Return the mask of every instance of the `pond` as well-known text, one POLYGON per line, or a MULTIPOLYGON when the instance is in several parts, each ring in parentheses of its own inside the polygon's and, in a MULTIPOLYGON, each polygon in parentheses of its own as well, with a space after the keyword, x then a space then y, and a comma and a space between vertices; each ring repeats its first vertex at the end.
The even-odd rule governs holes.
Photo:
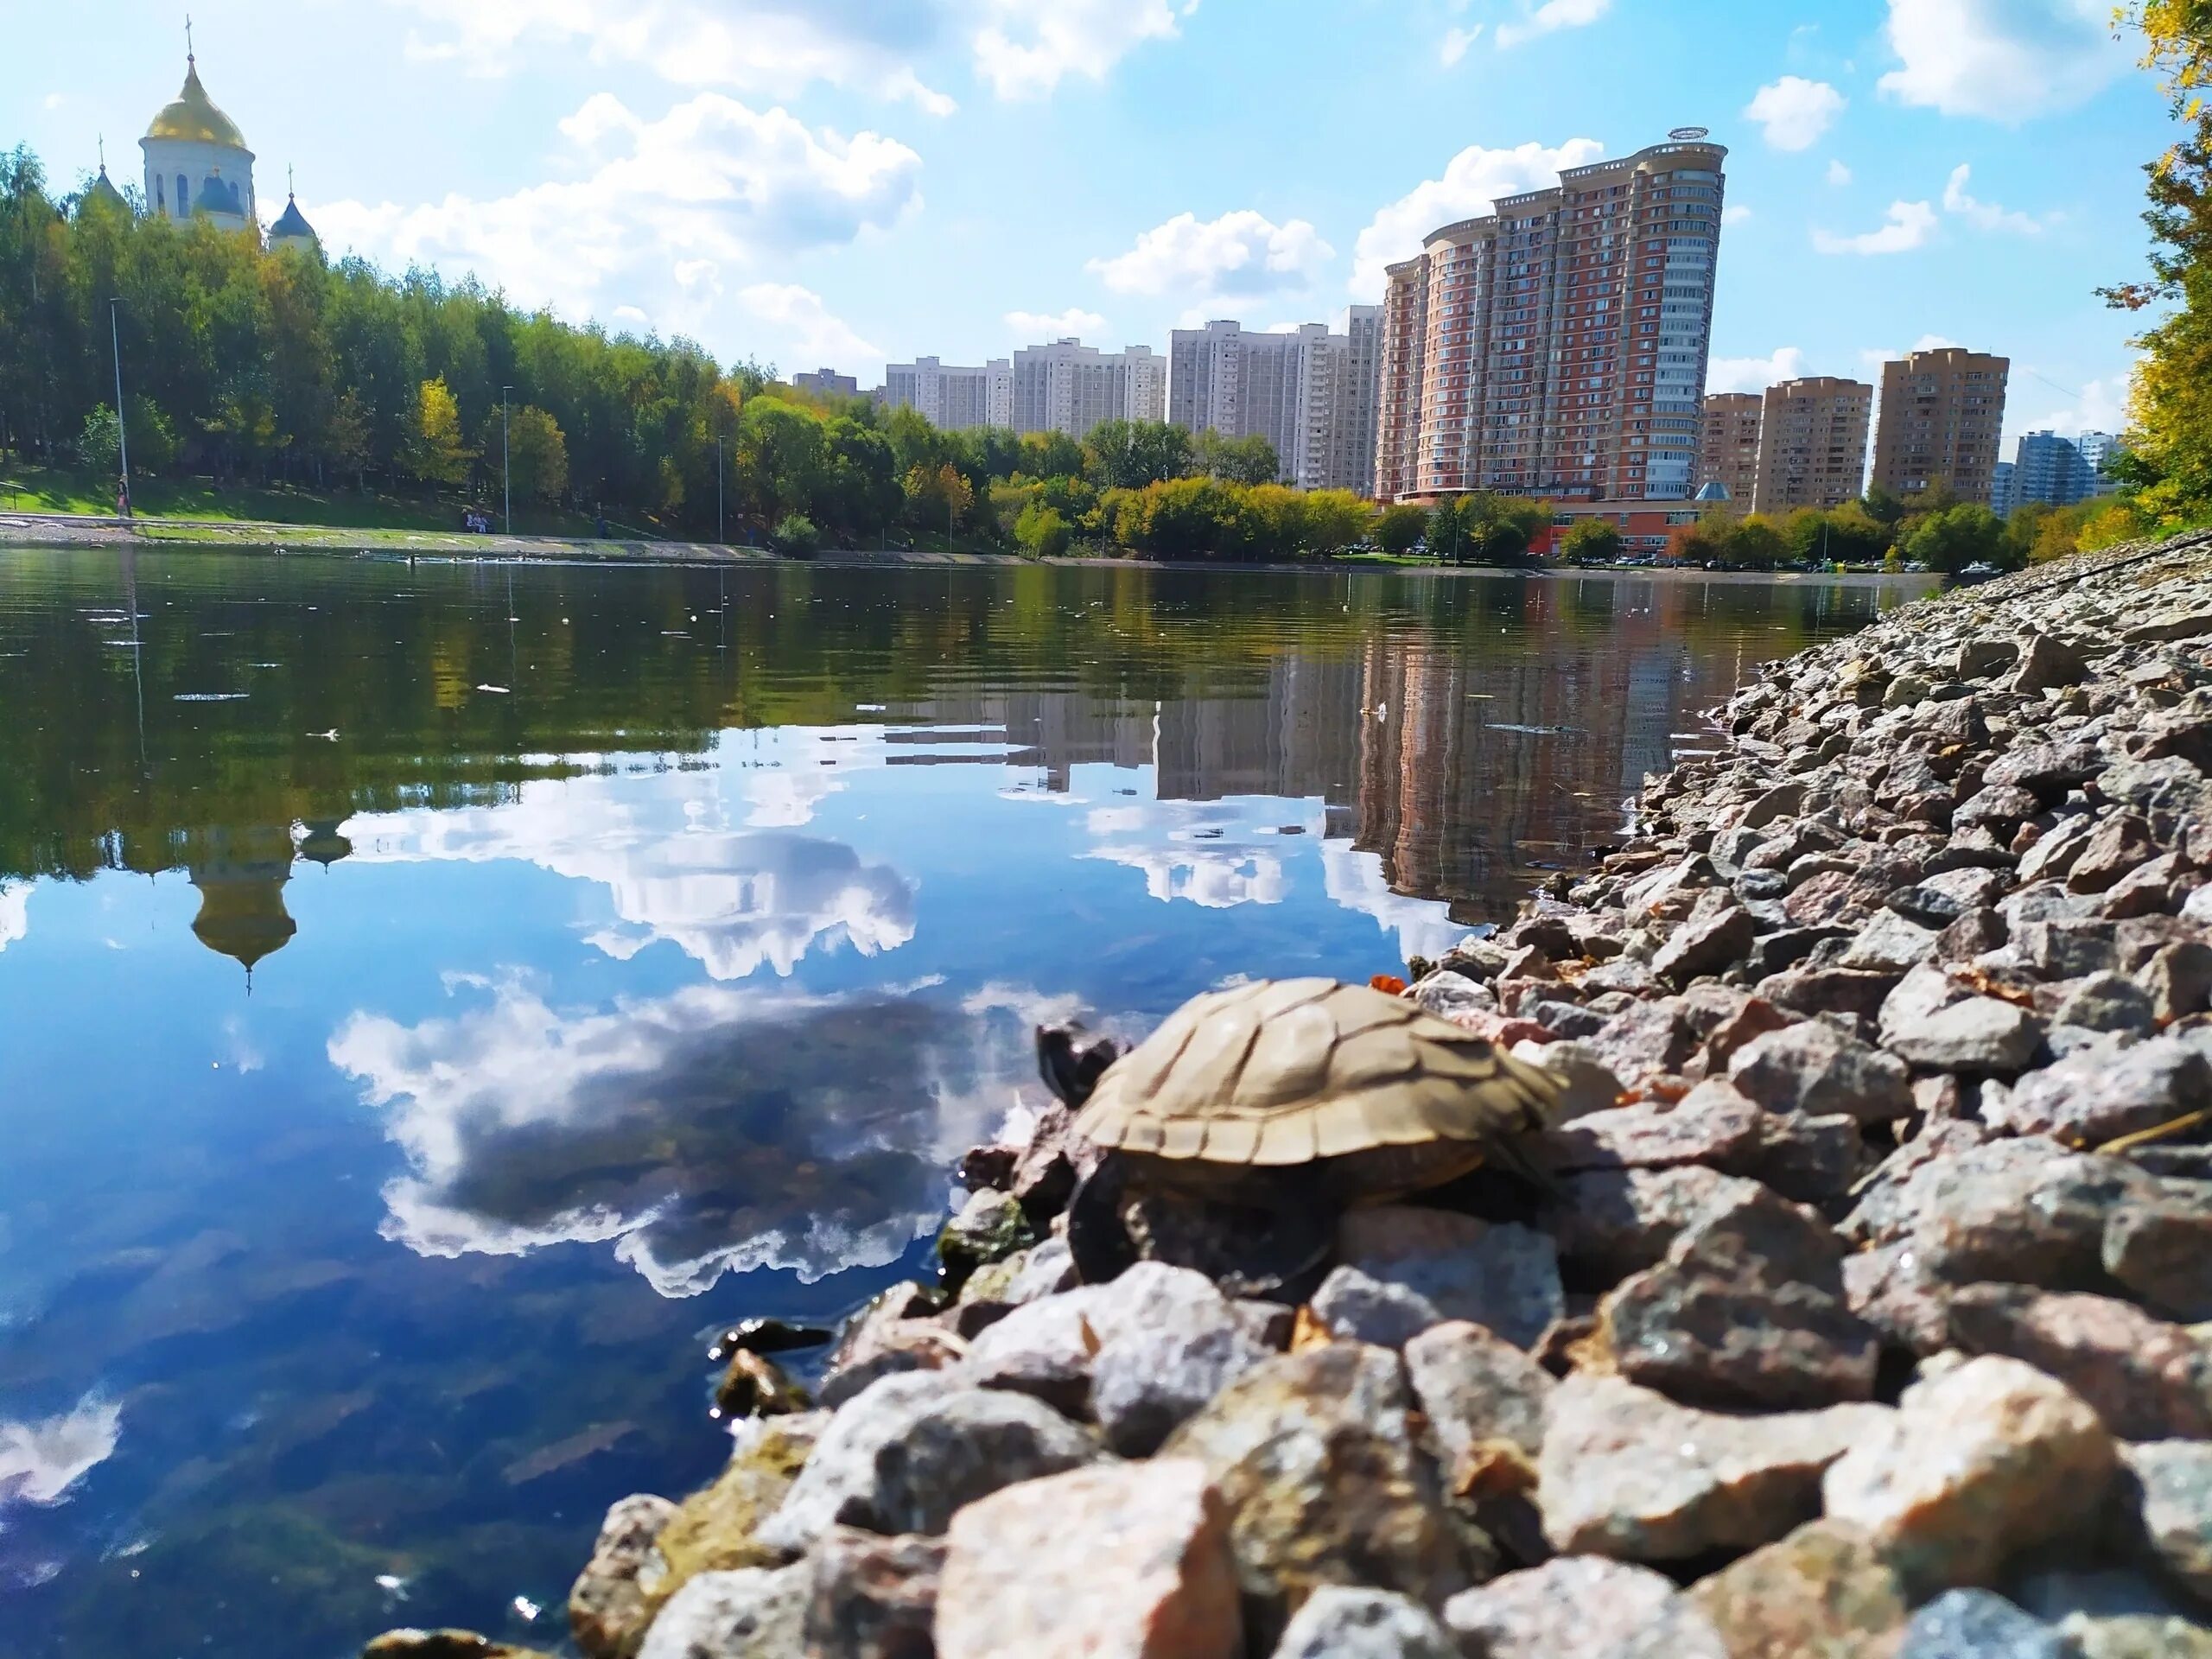
POLYGON ((1705 737, 1697 715, 1765 659, 1862 624, 1910 588, 1832 582, 1096 569, 620 568, 0 548, 0 1624, 12 1656, 338 1659, 391 1624, 462 1624, 551 1648, 565 1638, 564 1594, 607 1503, 634 1490, 679 1495, 712 1475, 726 1443, 708 1416, 707 1333, 753 1313, 823 1321, 925 1265, 957 1154, 1036 1089, 1030 1027, 1066 1014, 1132 1032, 1233 976, 1389 972, 1511 908, 1544 871, 1582 866, 1643 776, 1705 737))

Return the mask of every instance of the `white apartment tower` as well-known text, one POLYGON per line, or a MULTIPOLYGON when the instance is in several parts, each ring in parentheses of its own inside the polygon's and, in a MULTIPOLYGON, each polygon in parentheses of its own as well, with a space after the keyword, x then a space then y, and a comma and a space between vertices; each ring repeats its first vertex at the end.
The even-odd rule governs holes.
POLYGON ((1354 307, 1347 334, 1338 336, 1317 322, 1284 332, 1254 332, 1232 321, 1216 321, 1200 328, 1174 331, 1169 361, 1168 419, 1195 432, 1211 429, 1230 437, 1263 436, 1278 454, 1281 480, 1310 488, 1344 487, 1367 493, 1373 483, 1382 340, 1382 307, 1354 307))
POLYGON ((980 366, 945 365, 934 357, 924 357, 912 363, 887 365, 883 403, 887 408, 912 407, 940 429, 955 430, 984 427, 1004 428, 1013 425, 1013 367, 1007 359, 995 359, 980 366))
POLYGON ((1111 354, 1069 339, 1017 351, 1012 362, 1009 425, 1019 434, 1057 431, 1080 441, 1108 420, 1158 421, 1163 417, 1166 378, 1162 359, 1147 346, 1132 346, 1111 354))

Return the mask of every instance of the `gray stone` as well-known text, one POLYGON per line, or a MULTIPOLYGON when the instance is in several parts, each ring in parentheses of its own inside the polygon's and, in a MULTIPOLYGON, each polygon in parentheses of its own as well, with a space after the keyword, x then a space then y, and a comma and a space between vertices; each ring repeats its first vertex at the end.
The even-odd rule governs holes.
POLYGON ((1147 1455, 1178 1425, 1236 1378, 1269 1357, 1269 1351, 1247 1331, 1220 1293, 1204 1274, 1159 1263, 1144 1262, 1092 1294, 1087 1314, 1101 1341, 1092 1368, 1091 1409, 1113 1450, 1124 1456, 1147 1455))
POLYGON ((1886 1346, 1924 1357, 1942 1351, 1949 1344, 1948 1300, 1952 1288, 1927 1273, 1911 1243, 1891 1243, 1846 1257, 1841 1266, 1846 1300, 1852 1310, 1879 1332, 1886 1346))
POLYGON ((2054 1023, 2099 1032, 2147 1034, 2156 1029, 2158 1015, 2151 995, 2143 988, 2118 973, 2107 972, 2091 976, 2075 983, 2053 1014, 2054 1023))
POLYGON ((2117 1205, 2110 1214, 2103 1233, 2102 1260, 2111 1277, 2161 1316, 2185 1324, 2212 1321, 2212 1186, 2172 1184, 2160 1192, 2117 1205))
POLYGON ((1878 970, 1900 973, 1933 957, 1937 937, 1936 928, 1955 919, 1955 914, 1940 918, 1934 925, 1925 925, 1891 909, 1879 912, 1863 927, 1837 965, 1848 969, 1878 970))
POLYGON ((1538 1498, 1547 1539, 1561 1552, 1644 1561, 1690 1560, 1718 1549, 1745 1549, 1777 1538, 1818 1513, 1821 1471, 1891 1414, 1885 1407, 1850 1404, 1817 1411, 1746 1416, 1697 1411, 1618 1378, 1576 1373, 1564 1380, 1552 1395, 1540 1465, 1538 1498))
POLYGON ((950 1393, 925 1404, 906 1420, 899 1433, 876 1449, 871 1477, 857 1496, 842 1508, 837 1519, 889 1533, 940 1535, 957 1509, 1003 1486, 1084 1465, 1101 1456, 1096 1440, 1041 1402, 1020 1394, 971 1389, 950 1393))
POLYGON ((2023 639, 2018 665, 2011 682, 2012 690, 2025 694, 2076 684, 2088 677, 2089 670, 2079 653, 2070 645, 2046 633, 2031 632, 2023 639))
POLYGON ((2024 822, 2036 816, 2042 807, 2035 795, 2018 786, 1986 785, 1960 805, 1952 817, 1956 828, 1977 827, 1987 829, 2000 836, 2009 837, 2024 822))
POLYGON ((777 1510, 758 1528, 758 1538, 766 1548, 798 1553, 806 1549, 831 1525, 871 1518, 878 1455, 903 1434, 924 1410, 957 1390, 950 1376, 937 1370, 897 1374, 877 1381, 837 1410, 777 1510))
POLYGON ((2117 1465, 2113 1440, 2092 1408, 2063 1385, 2018 1361, 1984 1356, 1943 1371, 1906 1389, 1898 1409, 1869 1424, 1822 1478, 1822 1498, 1828 1517, 1866 1529, 1916 1587, 1924 1592, 1992 1582, 2004 1562, 2023 1550, 2090 1531, 2117 1465))
POLYGON ((2082 1659, 2212 1659, 2212 1630, 2183 1618, 2132 1618, 2100 1619, 2077 1615, 2069 1617, 2060 1628, 2082 1659))
POLYGON ((2009 669, 2018 660, 2020 647, 2015 641, 1974 634, 1959 645, 1952 670, 1960 680, 1977 680, 1989 678, 2009 669))
POLYGON ((1886 1656, 1895 1651, 1908 1618, 1907 1588, 1881 1548, 1859 1529, 1830 1519, 1806 1524, 1782 1541, 1765 1546, 1695 1584, 1683 1599, 1718 1634, 1724 1650, 1735 1656, 1886 1656))
POLYGON ((1777 1006, 1807 1017, 1846 1014, 1870 1020, 1876 1017, 1885 998, 1898 982, 1899 975, 1885 971, 1808 967, 1789 970, 1758 981, 1755 994, 1777 1006))
POLYGON ((2092 832, 2067 875, 2068 887, 2076 893, 2106 893, 2133 871, 2159 855, 2160 847, 2148 823, 2135 813, 2121 812, 2102 820, 2092 832))
POLYGON ((1532 1464, 1542 1445, 1545 1406, 1554 1386, 1552 1376, 1520 1350, 1478 1325, 1456 1321, 1433 1326, 1407 1344, 1403 1358, 1408 1380, 1427 1426, 1428 1440, 1454 1491, 1477 1488, 1500 1459, 1517 1458, 1532 1464))
POLYGON ((811 1583, 803 1628, 807 1659, 931 1659, 936 1605, 946 1547, 941 1538, 910 1536, 888 1537, 840 1526, 826 1533, 810 1558, 811 1583))
POLYGON ((1363 1587, 1325 1586, 1315 1591, 1294 1616, 1274 1650, 1274 1659, 1462 1659, 1452 1636, 1427 1608, 1400 1593, 1363 1587))
POLYGON ((2071 1055, 2019 1081, 2000 1116, 1990 1119, 1991 1127, 2018 1135, 2051 1135, 2082 1144, 2094 1145, 2135 1132, 2158 1127, 2212 1100, 2212 1064, 2202 1051, 2173 1034, 2116 1049, 2103 1046, 2071 1055))
POLYGON ((1426 1011, 1449 1019, 1464 1014, 1496 1012, 1497 1004, 1496 996, 1485 984, 1460 972, 1446 969, 1432 973, 1412 988, 1409 998, 1426 1011))
POLYGON ((1738 906, 1728 905, 1712 915, 1688 920, 1672 932, 1651 962, 1652 970, 1661 978, 1681 987, 1702 976, 1719 973, 1748 954, 1758 934, 1750 913, 1738 906))
MULTIPOLYGON (((2151 1001, 2155 1020, 2166 1024, 2212 1007, 2212 944, 2193 941, 2177 942, 2158 950, 2141 971, 2141 985, 2151 1001)), ((2211 886, 2197 891, 2212 893, 2211 886)))
POLYGON ((1846 1115, 1864 1122, 1904 1117, 1911 1109, 1909 1073, 1896 1058, 1821 1021, 1810 1020, 1760 1037, 1737 1052, 1729 1068, 1729 1082, 1738 1092, 1770 1110, 1820 1115, 1846 1115))
POLYGON ((945 1226, 938 1239, 938 1252, 949 1273, 960 1276, 1016 1254, 1035 1242, 1035 1232, 1019 1203, 1011 1193, 987 1188, 972 1193, 958 1213, 945 1226))
POLYGON ((2067 1566, 2044 1566, 2014 1578, 2010 1589, 2019 1604, 2036 1616, 2055 1623, 2076 1619, 2162 1618, 2183 1615, 2183 1606, 2168 1588, 2137 1570, 2123 1567, 2083 1567, 2067 1566))
POLYGON ((2049 879, 2063 880, 2080 856, 2096 826, 2096 819, 2086 810, 2064 818, 2048 830, 2021 856, 2017 876, 2021 884, 2031 884, 2049 879))
POLYGON ((1490 1224, 1456 1212, 1403 1206, 1379 1206, 1350 1211, 1338 1225, 1338 1261, 1382 1282, 1397 1285, 1427 1300, 1443 1318, 1479 1323, 1519 1346, 1529 1348, 1564 1309, 1564 1295, 1558 1272, 1555 1245, 1548 1236, 1514 1224, 1490 1224))
POLYGON ((652 1604, 639 1583, 640 1573, 653 1570, 654 1545, 662 1529, 677 1513, 677 1505, 662 1497, 642 1494, 625 1497, 610 1506, 599 1533, 590 1560, 571 1590, 569 1604, 569 1625, 578 1648, 590 1659, 614 1659, 620 1654, 633 1651, 650 1617, 652 1604))
POLYGON ((2025 787, 2047 803, 2056 804, 2070 791, 2091 782, 2107 763, 2094 744, 2071 741, 2031 744, 2011 751, 1989 764, 1984 773, 1985 783, 2025 787))
POLYGON ((1026 1254, 1020 1266, 1004 1289, 1000 1300, 1018 1307, 1075 1287, 1078 1281, 1071 1252, 1065 1238, 1057 1236, 1046 1238, 1026 1254))
POLYGON ((1563 1200, 1547 1218, 1563 1262, 1597 1281, 1611 1283, 1663 1260, 1673 1240, 1689 1227, 1758 1192, 1758 1183, 1697 1165, 1661 1169, 1600 1169, 1575 1172, 1558 1178, 1563 1200))
POLYGON ((810 1570, 803 1564, 778 1569, 750 1568, 701 1573, 689 1580, 660 1610, 639 1650, 639 1659, 801 1659, 804 1650, 803 1624, 810 1589, 810 1570))
POLYGON ((1083 1288, 1047 1297, 1019 1307, 976 1336, 959 1370, 963 1379, 976 1386, 1032 1395, 1072 1417, 1089 1418, 1092 1367, 1102 1340, 1088 1316, 1093 1298, 1083 1288))
POLYGON ((1535 1567, 1510 1573, 1451 1598, 1443 1610, 1445 1622, 1459 1640, 1464 1652, 1478 1659, 1564 1659, 1564 1656, 1608 1654, 1614 1644, 1637 1637, 1663 1617, 1677 1593, 1671 1580, 1646 1567, 1592 1556, 1563 1556, 1535 1567))
POLYGON ((1427 1299, 1405 1285, 1378 1281, 1354 1266, 1339 1266, 1331 1272, 1313 1294, 1311 1304, 1314 1317, 1335 1336, 1395 1349, 1403 1348, 1412 1338, 1442 1321, 1442 1316, 1427 1299))
POLYGON ((1897 1659, 2074 1659, 2074 1649, 2058 1630, 1992 1592, 1975 1588, 1947 1591, 1918 1611, 1909 1625, 1897 1659))
POLYGON ((1930 1069, 2005 1076, 2016 1076, 2029 1065, 2042 1045, 2044 1028, 2031 1013, 2010 1002, 1986 996, 1973 996, 1884 1033, 1889 1048, 1912 1065, 1930 1069))
POLYGON ((2200 1440, 2153 1442, 2123 1448, 2124 1460, 2134 1477, 2139 1497, 2138 1510, 2144 1543, 2159 1566, 2208 1605, 2212 1605, 2212 1443, 2200 1440))
POLYGON ((961 1338, 932 1317, 868 1321, 855 1340, 839 1351, 848 1357, 834 1361, 819 1392, 819 1403, 837 1409, 880 1380, 896 1375, 941 1371, 957 1363, 963 1352, 961 1338))

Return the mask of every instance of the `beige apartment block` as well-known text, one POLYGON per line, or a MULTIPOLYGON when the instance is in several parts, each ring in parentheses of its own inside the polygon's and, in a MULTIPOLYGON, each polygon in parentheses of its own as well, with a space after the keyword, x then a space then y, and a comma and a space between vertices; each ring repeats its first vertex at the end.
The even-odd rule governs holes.
POLYGON ((1706 395, 1701 403, 1702 430, 1697 480, 1700 489, 1716 481, 1726 486, 1732 512, 1750 512, 1758 475, 1764 399, 1758 393, 1719 393, 1706 395))
POLYGON ((2010 359, 1956 347, 1916 352, 1884 365, 1872 482, 1912 505, 1946 491, 1958 500, 1988 505, 2004 416, 2010 359))
POLYGON ((1783 382, 1767 389, 1764 397, 1752 510, 1762 514, 1782 514, 1804 508, 1830 509, 1858 498, 1863 491, 1874 389, 1870 384, 1832 377, 1812 377, 1783 382))

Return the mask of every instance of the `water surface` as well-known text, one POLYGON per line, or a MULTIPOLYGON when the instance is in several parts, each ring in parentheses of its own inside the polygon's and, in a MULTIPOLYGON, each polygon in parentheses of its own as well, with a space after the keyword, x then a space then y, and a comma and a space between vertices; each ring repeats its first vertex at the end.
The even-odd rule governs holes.
POLYGON ((702 1334, 755 1313, 823 1319, 924 1264, 957 1151, 998 1124, 1030 1082, 1029 1026, 1070 1013, 1136 1029, 1233 975, 1370 976, 1504 915, 1543 870, 1575 866, 1618 825, 1619 804, 1757 662, 1862 623, 1904 590, 1830 584, 1090 569, 607 569, 0 549, 0 1654, 334 1659, 391 1623, 459 1624, 556 1647, 566 1589, 607 1503, 636 1489, 681 1494, 716 1466, 702 1334))

